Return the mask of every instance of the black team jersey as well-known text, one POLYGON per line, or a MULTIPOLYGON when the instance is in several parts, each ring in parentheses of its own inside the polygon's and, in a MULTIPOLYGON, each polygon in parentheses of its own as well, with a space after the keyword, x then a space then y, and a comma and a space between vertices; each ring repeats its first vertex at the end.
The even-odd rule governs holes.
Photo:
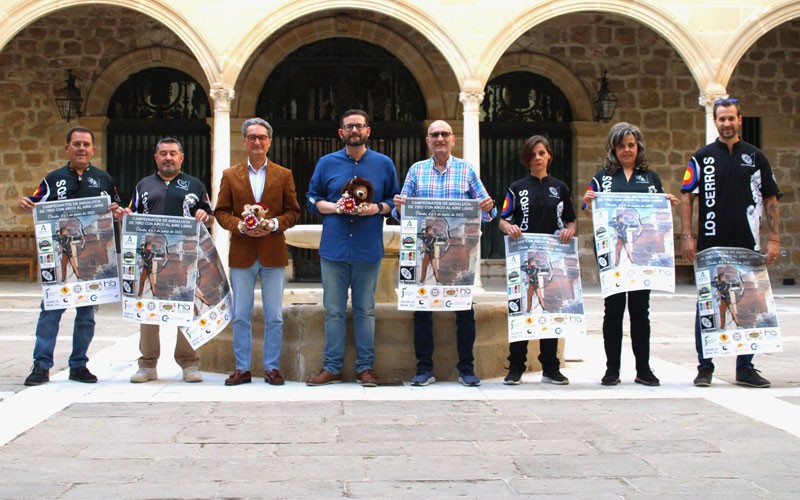
POLYGON ((718 139, 696 152, 689 161, 684 176, 681 192, 690 192, 698 196, 699 219, 697 251, 718 246, 745 248, 760 251, 759 231, 763 210, 763 199, 773 196, 781 196, 768 159, 758 148, 741 140, 735 143, 731 153, 726 143, 718 139))
POLYGON ((553 234, 564 228, 567 223, 573 222, 576 218, 569 189, 565 183, 550 176, 540 179, 534 176, 529 176, 513 182, 507 191, 500 216, 511 224, 516 224, 523 233, 553 234))
POLYGON ((603 168, 595 174, 590 183, 589 190, 596 192, 631 193, 664 193, 663 187, 659 177, 655 172, 649 169, 645 170, 635 169, 629 180, 626 177, 624 171, 621 167, 615 174, 610 174, 603 168))
POLYGON ((32 202, 51 201, 101 196, 108 195, 111 203, 120 203, 118 192, 113 178, 106 172, 90 164, 80 175, 68 164, 47 174, 33 194, 28 197, 32 202))
POLYGON ((156 173, 144 178, 137 184, 130 202, 130 208, 134 213, 172 216, 193 217, 198 209, 204 209, 210 216, 212 212, 208 195, 204 185, 199 179, 182 172, 178 176, 168 182, 163 179, 156 173))

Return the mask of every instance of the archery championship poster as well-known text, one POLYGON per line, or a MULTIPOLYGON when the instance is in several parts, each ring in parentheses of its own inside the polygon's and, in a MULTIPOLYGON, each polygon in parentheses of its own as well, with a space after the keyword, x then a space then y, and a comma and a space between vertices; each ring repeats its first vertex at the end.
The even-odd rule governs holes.
POLYGON ((481 219, 477 200, 465 199, 444 199, 408 198, 401 209, 401 233, 398 310, 434 311, 443 310, 469 310, 472 306, 473 287, 477 268, 477 253, 479 248, 481 219))
POLYGON ((123 219, 122 250, 122 271, 123 319, 131 322, 164 325, 189 326, 194 316, 194 301, 197 269, 199 222, 192 218, 136 214, 126 214, 123 219))
POLYGON ((596 256, 600 277, 601 291, 604 298, 617 293, 640 290, 657 290, 675 292, 674 247, 672 213, 669 201, 664 194, 634 193, 597 193, 597 197, 593 202, 593 220, 596 256))
POLYGON ((772 290, 764 261, 764 256, 751 250, 739 248, 713 247, 697 253, 695 269, 703 358, 765 352, 781 352, 783 347, 772 290))
POLYGON ((230 323, 232 307, 232 297, 228 280, 223 265, 210 234, 204 225, 200 225, 200 237, 197 270, 197 282, 194 300, 194 319, 189 327, 181 327, 181 331, 195 350, 213 338, 219 333, 230 323))
POLYGON ((109 211, 110 199, 106 196, 37 203, 33 211, 39 264, 45 310, 53 310, 115 302, 120 301, 119 274, 115 241, 113 216, 109 211))
POLYGON ((586 334, 578 252, 577 237, 566 244, 561 243, 558 236, 542 234, 523 234, 518 240, 505 236, 507 289, 508 295, 508 322, 509 342, 547 338, 558 338, 586 334))

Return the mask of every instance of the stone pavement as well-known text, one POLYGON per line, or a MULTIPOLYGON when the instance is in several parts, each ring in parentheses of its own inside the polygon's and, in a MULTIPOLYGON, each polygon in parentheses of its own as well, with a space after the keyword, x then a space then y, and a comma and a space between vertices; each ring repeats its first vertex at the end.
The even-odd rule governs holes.
POLYGON ((780 321, 786 340, 786 352, 759 356, 755 363, 773 383, 770 389, 749 389, 733 385, 734 359, 719 359, 712 388, 692 387, 696 363, 692 339, 693 289, 680 286, 677 294, 652 294, 652 365, 663 386, 652 388, 635 384, 629 343, 624 344, 622 384, 611 388, 598 384, 605 368, 601 334, 602 302, 597 288, 586 291, 590 331, 585 342, 567 342, 565 374, 572 380, 569 386, 544 385, 539 373, 527 373, 519 387, 504 386, 501 379, 485 380, 480 388, 466 388, 454 383, 439 383, 421 389, 408 386, 367 388, 352 384, 310 388, 298 382, 275 388, 257 380, 246 386, 223 387, 223 374, 205 373, 202 384, 184 384, 171 356, 174 335, 164 335, 158 381, 134 386, 128 382, 137 358, 138 328, 119 319, 118 307, 101 306, 89 367, 101 378, 98 384, 86 385, 68 381, 65 370, 74 313, 65 313, 50 384, 28 389, 21 385, 30 368, 38 301, 37 285, 0 282, 0 443, 0 498, 482 498, 798 498, 800 491, 800 386, 797 322, 800 317, 800 288, 776 287, 780 321))

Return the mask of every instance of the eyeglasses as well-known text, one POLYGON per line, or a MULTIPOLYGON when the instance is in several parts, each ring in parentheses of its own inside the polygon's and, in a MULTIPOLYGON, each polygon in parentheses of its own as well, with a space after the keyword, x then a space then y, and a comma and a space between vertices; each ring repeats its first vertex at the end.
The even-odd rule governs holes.
POLYGON ((347 131, 351 131, 355 129, 360 131, 366 128, 368 124, 362 123, 357 123, 353 124, 343 124, 341 128, 347 131))
POLYGON ((714 105, 730 104, 734 104, 738 103, 738 99, 734 98, 722 98, 724 99, 719 99, 714 102, 714 105))
POLYGON ((256 142, 257 140, 261 142, 266 142, 270 137, 267 135, 250 135, 246 136, 247 141, 252 142, 256 142))
POLYGON ((436 138, 440 136, 443 138, 449 138, 454 133, 447 131, 442 131, 440 132, 434 132, 428 133, 428 137, 432 138, 436 138))

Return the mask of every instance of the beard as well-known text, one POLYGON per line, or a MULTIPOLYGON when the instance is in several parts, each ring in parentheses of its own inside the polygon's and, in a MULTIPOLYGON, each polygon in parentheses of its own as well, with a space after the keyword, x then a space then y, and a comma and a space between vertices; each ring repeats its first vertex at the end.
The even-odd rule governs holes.
POLYGON ((345 145, 352 146, 357 146, 366 145, 368 138, 368 136, 362 134, 356 135, 352 134, 342 138, 345 145))

